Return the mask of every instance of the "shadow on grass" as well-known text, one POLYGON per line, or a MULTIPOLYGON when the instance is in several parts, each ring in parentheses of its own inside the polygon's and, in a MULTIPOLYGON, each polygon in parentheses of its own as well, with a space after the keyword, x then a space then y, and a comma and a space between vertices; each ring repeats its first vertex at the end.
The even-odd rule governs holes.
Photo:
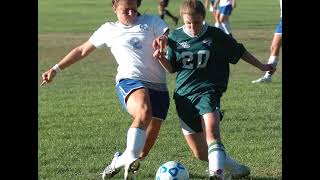
MULTIPOLYGON (((238 179, 236 180, 280 180, 283 178, 281 177, 263 177, 249 176, 249 177, 238 179)), ((190 180, 208 180, 208 176, 202 174, 190 173, 189 172, 190 180)), ((143 177, 139 176, 135 178, 138 180, 154 180, 155 178, 155 174, 148 173, 148 174, 143 175, 143 177)), ((123 178, 123 173, 120 174, 122 175, 118 175, 118 174, 111 179, 118 180, 122 180, 123 178)), ((100 174, 98 178, 96 174, 96 177, 89 178, 94 180, 99 179, 101 180, 101 176, 100 174)))
MULTIPOLYGON (((249 176, 249 177, 238 179, 239 180, 280 180, 283 178, 281 177, 261 177, 253 176, 249 176)), ((198 174, 190 173, 189 176, 190 176, 190 180, 207 180, 208 178, 208 176, 198 174)))
POLYGON ((273 178, 267 177, 247 177, 249 178, 244 178, 244 180, 280 180, 283 178, 281 177, 274 178, 273 176, 273 178))

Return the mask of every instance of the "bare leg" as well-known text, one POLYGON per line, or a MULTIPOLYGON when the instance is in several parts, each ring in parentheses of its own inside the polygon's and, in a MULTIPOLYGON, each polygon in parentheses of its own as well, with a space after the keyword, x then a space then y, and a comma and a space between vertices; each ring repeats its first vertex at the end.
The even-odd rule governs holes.
POLYGON ((163 121, 155 118, 153 118, 150 123, 147 129, 146 134, 146 141, 143 149, 141 153, 140 154, 140 158, 142 159, 148 155, 150 151, 151 147, 152 148, 156 141, 161 127, 162 122, 163 121))
POLYGON ((174 16, 166 9, 165 10, 165 14, 172 18, 172 19, 175 23, 176 26, 178 22, 178 20, 179 18, 174 16))
POLYGON ((139 164, 140 158, 139 160, 140 155, 144 148, 146 142, 147 136, 146 130, 147 130, 151 120, 152 120, 151 109, 151 105, 148 90, 148 89, 142 88, 135 90, 127 96, 127 107, 129 114, 134 118, 131 125, 127 132, 127 141, 126 148, 122 155, 118 152, 116 152, 112 161, 105 169, 102 174, 103 179, 112 177, 119 172, 120 172, 121 168, 124 168, 124 178, 129 179, 133 178, 135 172, 139 169, 140 163, 139 164))
POLYGON ((231 34, 231 30, 229 21, 229 17, 228 15, 220 14, 219 19, 221 24, 221 28, 225 33, 229 35, 231 34))
POLYGON ((146 130, 152 118, 151 107, 150 99, 149 97, 148 90, 144 88, 143 88, 135 90, 131 93, 127 101, 127 107, 129 114, 131 114, 133 118, 133 121, 131 125, 132 128, 140 128, 146 130))
MULTIPOLYGON (((270 48, 270 56, 268 60, 268 64, 273 64, 274 67, 276 67, 278 63, 280 51, 282 44, 282 34, 275 33, 273 36, 272 42, 270 48)), ((268 71, 267 71, 264 76, 256 80, 252 81, 252 83, 258 83, 271 82, 272 80, 272 74, 268 71)))
POLYGON ((185 135, 185 138, 194 156, 198 159, 204 161, 208 161, 208 147, 206 141, 205 134, 202 132, 198 133, 185 135))
MULTIPOLYGON (((189 147, 196 158, 203 161, 207 161, 208 163, 208 146, 206 142, 206 136, 205 132, 200 132, 198 133, 190 134, 186 134, 184 135, 189 147)), ((251 169, 246 166, 239 163, 231 157, 226 153, 225 166, 225 170, 226 170, 231 173, 232 177, 237 178, 245 177, 249 175, 250 174, 250 170, 251 169)))
POLYGON ((279 56, 281 45, 282 47, 282 35, 274 34, 271 46, 270 47, 271 56, 279 56))
MULTIPOLYGON (((278 63, 279 58, 278 60, 280 50, 282 43, 282 35, 280 34, 281 35, 277 34, 274 34, 271 46, 270 47, 270 56, 268 60, 268 64, 273 64, 274 67, 276 67, 278 63)), ((272 73, 271 75, 269 71, 267 71, 264 76, 266 78, 270 78, 271 80, 272 73)))
POLYGON ((122 155, 118 159, 115 165, 115 168, 119 168, 124 166, 132 161, 139 158, 140 154, 145 146, 146 138, 146 131, 152 118, 151 111, 151 107, 149 95, 148 90, 144 88, 141 88, 134 91, 128 96, 127 103, 127 107, 129 114, 133 117, 133 121, 128 131, 127 136, 127 144, 126 149, 122 155))
POLYGON ((217 10, 218 11, 214 11, 213 16, 215 23, 215 27, 218 27, 219 28, 220 21, 219 20, 219 11, 217 10))
POLYGON ((164 19, 165 11, 165 7, 163 5, 159 4, 158 9, 159 15, 161 19, 164 19))

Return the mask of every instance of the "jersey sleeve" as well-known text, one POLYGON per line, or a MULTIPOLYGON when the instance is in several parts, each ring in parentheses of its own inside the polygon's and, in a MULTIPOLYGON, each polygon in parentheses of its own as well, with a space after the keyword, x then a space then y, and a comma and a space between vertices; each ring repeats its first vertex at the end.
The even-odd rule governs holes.
POLYGON ((224 38, 222 41, 222 49, 226 50, 224 54, 224 58, 230 63, 232 64, 236 64, 240 59, 243 55, 246 50, 242 43, 238 43, 233 37, 229 37, 231 36, 225 34, 224 38))
POLYGON ((102 48, 111 47, 108 44, 110 37, 107 35, 111 33, 109 32, 108 34, 108 25, 106 24, 104 24, 93 33, 89 39, 89 43, 90 42, 97 48, 102 48))
POLYGON ((155 37, 157 37, 164 34, 169 28, 167 24, 159 17, 157 16, 153 16, 153 26, 154 32, 155 37))

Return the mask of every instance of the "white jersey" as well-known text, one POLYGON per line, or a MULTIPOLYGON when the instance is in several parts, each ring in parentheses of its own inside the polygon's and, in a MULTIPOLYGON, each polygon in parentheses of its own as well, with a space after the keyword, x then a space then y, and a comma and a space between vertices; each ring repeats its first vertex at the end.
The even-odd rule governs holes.
POLYGON ((136 22, 132 25, 127 26, 117 22, 108 22, 104 24, 93 33, 89 40, 96 48, 105 48, 110 47, 113 54, 118 64, 116 79, 116 82, 124 78, 136 79, 139 80, 156 83, 166 83, 166 73, 164 69, 158 61, 152 55, 154 51, 152 47, 152 43, 155 38, 163 34, 168 30, 167 24, 157 16, 142 15, 137 17, 136 22))
POLYGON ((234 0, 220 0, 219 2, 219 6, 224 6, 231 5, 233 1, 234 0))

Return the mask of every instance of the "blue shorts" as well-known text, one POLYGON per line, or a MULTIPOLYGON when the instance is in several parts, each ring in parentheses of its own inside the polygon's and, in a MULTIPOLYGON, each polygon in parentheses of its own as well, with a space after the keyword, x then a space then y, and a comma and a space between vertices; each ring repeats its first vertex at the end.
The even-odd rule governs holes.
POLYGON ((280 19, 275 31, 275 35, 276 34, 282 35, 282 17, 280 17, 280 19))
POLYGON ((233 10, 232 5, 228 4, 230 5, 224 6, 219 6, 219 13, 221 14, 230 16, 232 11, 233 10))
POLYGON ((123 79, 118 82, 116 86, 117 92, 118 97, 124 109, 125 108, 128 112, 126 104, 126 98, 129 94, 135 90, 142 88, 147 88, 148 90, 151 103, 152 111, 152 116, 159 119, 165 120, 169 108, 170 100, 168 91, 161 91, 153 89, 146 87, 146 84, 139 80, 127 79, 123 79))

